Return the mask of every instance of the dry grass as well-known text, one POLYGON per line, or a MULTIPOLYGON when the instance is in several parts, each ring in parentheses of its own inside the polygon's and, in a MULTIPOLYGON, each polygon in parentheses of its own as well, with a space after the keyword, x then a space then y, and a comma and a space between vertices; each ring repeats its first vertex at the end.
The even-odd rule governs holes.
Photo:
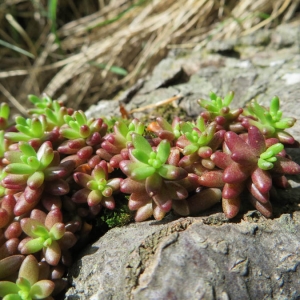
POLYGON ((0 44, 0 102, 9 101, 16 107, 16 101, 21 104, 17 109, 21 111, 29 93, 37 94, 46 93, 50 96, 67 102, 69 107, 85 109, 89 105, 105 98, 110 98, 123 88, 131 85, 139 78, 148 74, 159 61, 166 56, 170 48, 198 49, 205 46, 210 39, 220 39, 249 34, 263 27, 273 26, 290 21, 299 15, 300 0, 239 0, 124 0, 98 1, 64 0, 58 1, 56 38, 51 31, 51 22, 47 16, 47 1, 37 0, 5 0, 0 6, 0 40, 29 52, 23 54, 0 44))

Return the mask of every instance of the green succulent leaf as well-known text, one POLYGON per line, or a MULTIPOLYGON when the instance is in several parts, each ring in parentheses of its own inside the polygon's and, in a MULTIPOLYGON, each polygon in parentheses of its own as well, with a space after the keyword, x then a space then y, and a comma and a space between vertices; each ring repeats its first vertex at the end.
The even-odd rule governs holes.
POLYGON ((22 253, 25 254, 30 254, 35 253, 41 250, 44 246, 45 239, 42 237, 38 237, 40 238, 35 238, 31 240, 27 241, 27 242, 22 249, 22 253))
POLYGON ((162 140, 159 144, 156 151, 157 153, 157 157, 163 165, 166 162, 170 154, 171 147, 169 142, 166 140, 162 140))
POLYGON ((148 164, 149 157, 145 152, 140 150, 141 149, 133 149, 132 152, 131 152, 134 157, 138 160, 146 164, 148 164))
POLYGON ((134 169, 131 173, 131 177, 136 180, 143 180, 155 173, 155 168, 151 166, 145 165, 146 166, 139 167, 134 169))
POLYGON ((12 294, 16 294, 18 293, 20 289, 15 283, 7 281, 0 281, 0 297, 5 297, 7 295, 12 294))
POLYGON ((143 152, 147 155, 149 156, 152 151, 152 148, 148 141, 142 136, 138 134, 134 133, 133 135, 132 133, 132 141, 135 148, 143 152))

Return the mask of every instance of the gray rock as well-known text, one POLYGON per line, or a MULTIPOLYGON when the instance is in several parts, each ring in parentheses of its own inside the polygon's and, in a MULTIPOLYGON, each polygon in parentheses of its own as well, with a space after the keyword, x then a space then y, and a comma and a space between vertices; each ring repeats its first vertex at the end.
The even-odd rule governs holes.
MULTIPOLYGON (((82 299, 121 300, 168 299, 172 300, 199 299, 279 299, 300 299, 300 176, 295 176, 291 182, 293 188, 286 191, 278 191, 278 196, 274 203, 274 211, 276 218, 267 220, 245 202, 239 218, 234 222, 229 222, 224 216, 219 205, 201 216, 177 219, 171 215, 161 222, 151 221, 112 229, 91 246, 84 251, 69 272, 69 279, 72 286, 65 295, 68 300, 82 299)), ((191 116, 195 117, 202 110, 197 103, 198 98, 207 98, 210 89, 223 97, 230 90, 236 91, 233 106, 243 106, 253 98, 267 106, 274 94, 280 97, 282 110, 286 116, 300 117, 299 99, 300 89, 300 52, 296 39, 290 39, 288 35, 295 37, 298 33, 298 27, 290 25, 271 31, 259 31, 247 37, 221 44, 211 44, 211 54, 205 50, 177 56, 173 55, 158 65, 152 76, 130 94, 130 101, 123 98, 127 110, 153 104, 176 95, 182 95, 176 103, 191 116), (241 58, 230 57, 225 53, 221 54, 224 49, 239 51, 241 58)), ((103 102, 108 108, 108 112, 101 108, 101 113, 107 115, 117 109, 119 101, 103 102)), ((299 121, 290 131, 299 141, 300 137, 300 126, 299 121)), ((300 164, 299 149, 292 149, 288 152, 300 164)), ((92 113, 97 115, 97 107, 93 107, 92 113)), ((152 112, 146 109, 143 114, 152 112)))

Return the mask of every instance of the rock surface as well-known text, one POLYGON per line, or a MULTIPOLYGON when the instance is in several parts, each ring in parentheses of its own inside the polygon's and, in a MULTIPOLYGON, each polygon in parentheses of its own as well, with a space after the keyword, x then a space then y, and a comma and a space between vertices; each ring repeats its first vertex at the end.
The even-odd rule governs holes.
MULTIPOLYGON (((188 299, 281 299, 300 299, 300 176, 295 176, 291 182, 293 188, 286 191, 279 191, 279 198, 273 202, 275 219, 266 219, 246 204, 238 218, 228 221, 221 212, 220 204, 201 216, 177 219, 171 215, 162 221, 150 221, 112 229, 82 253, 80 258, 70 270, 69 277, 72 286, 68 291, 65 298, 69 300, 86 299, 100 300, 153 299, 183 300, 188 299)), ((206 49, 183 54, 174 53, 159 64, 151 76, 120 96, 118 100, 100 101, 98 107, 94 106, 88 111, 88 115, 115 115, 119 110, 119 102, 123 103, 128 111, 146 106, 176 96, 180 97, 172 103, 183 109, 193 118, 201 111, 197 101, 200 97, 207 99, 211 89, 222 97, 230 90, 235 91, 234 106, 243 106, 254 97, 266 106, 274 95, 280 96, 282 109, 285 115, 300 118, 300 51, 299 30, 296 26, 285 25, 273 30, 263 30, 237 40, 211 42, 206 49)), ((300 141, 300 121, 289 131, 300 141)), ((296 161, 300 163, 299 149, 292 149, 290 153, 296 161)), ((152 109, 133 114, 138 117, 146 113, 151 117, 152 109)))

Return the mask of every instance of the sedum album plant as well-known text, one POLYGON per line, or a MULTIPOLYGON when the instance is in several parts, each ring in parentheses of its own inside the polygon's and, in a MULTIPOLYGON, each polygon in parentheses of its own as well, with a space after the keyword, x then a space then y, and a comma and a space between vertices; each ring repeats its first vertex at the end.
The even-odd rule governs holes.
POLYGON ((229 108, 235 94, 231 91, 224 99, 211 92, 209 100, 198 100, 204 110, 194 122, 188 122, 175 117, 171 123, 160 117, 146 125, 140 120, 87 118, 84 112, 66 108, 63 104, 48 97, 28 96, 34 107, 28 111, 30 118, 18 116, 12 123, 9 117, 9 106, 2 103, 0 110, 0 299, 53 299, 66 288, 65 271, 72 262, 72 251, 85 244, 94 227, 101 232, 100 224, 112 227, 130 220, 143 221, 153 217, 158 221, 171 211, 178 216, 196 215, 221 202, 225 216, 230 219, 237 216, 243 203, 248 200, 264 217, 272 217, 272 197, 276 192, 276 188, 289 188, 286 176, 300 174, 300 167, 286 152, 286 147, 299 147, 299 143, 285 130, 294 125, 296 119, 283 116, 278 97, 274 97, 269 108, 263 107, 253 99, 244 110, 229 108))

